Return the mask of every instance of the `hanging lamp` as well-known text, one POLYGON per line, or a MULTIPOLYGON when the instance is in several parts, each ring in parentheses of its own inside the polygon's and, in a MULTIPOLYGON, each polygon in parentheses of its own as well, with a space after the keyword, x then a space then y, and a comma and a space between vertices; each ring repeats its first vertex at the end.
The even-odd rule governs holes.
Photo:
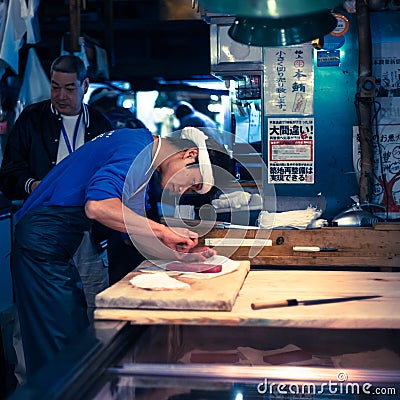
POLYGON ((199 5, 211 11, 232 15, 238 15, 246 17, 263 17, 278 18, 310 14, 328 9, 332 9, 343 3, 343 1, 337 0, 238 0, 198 0, 199 5))
POLYGON ((272 18, 248 17, 238 16, 228 31, 228 35, 234 40, 240 43, 253 46, 263 46, 268 47, 293 45, 307 42, 317 38, 322 37, 333 31, 337 24, 337 20, 329 10, 326 10, 306 15, 278 18, 272 18))

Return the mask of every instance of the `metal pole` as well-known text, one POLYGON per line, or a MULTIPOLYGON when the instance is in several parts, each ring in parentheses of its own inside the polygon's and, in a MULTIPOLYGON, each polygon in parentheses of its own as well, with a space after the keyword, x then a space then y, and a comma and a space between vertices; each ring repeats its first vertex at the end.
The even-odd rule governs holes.
POLYGON ((356 106, 357 107, 359 122, 359 135, 361 155, 361 170, 359 186, 359 202, 370 202, 373 188, 374 164, 373 143, 372 122, 371 124, 373 95, 371 97, 371 91, 366 95, 364 89, 366 78, 371 78, 372 72, 372 45, 369 15, 369 11, 365 0, 356 0, 358 34, 359 54, 358 77, 358 90, 356 106))
POLYGON ((80 45, 79 41, 80 35, 80 0, 69 0, 70 26, 70 35, 69 50, 72 54, 72 52, 80 52, 80 45))

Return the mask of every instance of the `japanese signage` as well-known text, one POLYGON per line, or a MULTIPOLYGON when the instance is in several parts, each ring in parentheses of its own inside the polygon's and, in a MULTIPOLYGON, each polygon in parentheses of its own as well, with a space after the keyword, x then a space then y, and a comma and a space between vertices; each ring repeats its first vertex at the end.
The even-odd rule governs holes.
POLYGON ((400 42, 391 42, 389 43, 376 43, 373 47, 373 55, 372 72, 376 79, 376 96, 381 106, 381 109, 377 116, 377 118, 380 124, 400 124, 400 42))
POLYGON ((269 150, 268 165, 268 183, 279 184, 277 183, 310 184, 314 184, 314 118, 285 118, 275 117, 268 119, 268 146, 269 150))
MULTIPOLYGON (((378 132, 374 137, 374 189, 372 197, 372 203, 383 205, 382 208, 376 214, 386 218, 386 209, 389 218, 400 218, 400 125, 378 125, 378 132)), ((359 174, 361 169, 360 164, 360 144, 358 138, 358 127, 353 127, 353 160, 355 172, 359 174)))
POLYGON ((330 51, 318 51, 317 54, 317 65, 318 67, 339 66, 340 64, 340 50, 334 50, 330 51))
POLYGON ((400 43, 381 43, 374 45, 373 67, 376 78, 377 88, 377 97, 400 97, 400 43))
POLYGON ((265 57, 267 65, 265 72, 265 108, 266 106, 265 114, 270 115, 309 115, 313 114, 313 92, 314 88, 313 69, 313 47, 310 45, 303 45, 299 46, 265 48, 265 57))

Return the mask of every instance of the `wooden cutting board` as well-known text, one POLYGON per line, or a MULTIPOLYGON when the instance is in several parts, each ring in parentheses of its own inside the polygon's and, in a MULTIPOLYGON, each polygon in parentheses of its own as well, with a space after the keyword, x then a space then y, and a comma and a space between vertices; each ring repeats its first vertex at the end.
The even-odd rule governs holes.
POLYGON ((102 308, 125 309, 153 309, 176 310, 201 310, 224 311, 231 311, 239 292, 250 269, 250 261, 240 261, 240 265, 237 270, 225 275, 207 279, 194 279, 179 277, 173 277, 190 285, 190 289, 160 290, 149 290, 133 287, 129 282, 134 276, 140 274, 140 272, 132 272, 128 274, 121 280, 96 296, 96 308, 102 308))

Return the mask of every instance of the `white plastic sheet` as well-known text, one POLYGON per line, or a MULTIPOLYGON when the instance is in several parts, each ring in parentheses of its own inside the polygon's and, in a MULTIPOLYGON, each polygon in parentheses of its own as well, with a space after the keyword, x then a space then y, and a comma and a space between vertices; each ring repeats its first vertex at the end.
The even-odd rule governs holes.
POLYGON ((19 50, 23 43, 25 33, 27 33, 27 43, 33 44, 40 41, 39 25, 37 18, 37 9, 41 0, 29 0, 27 4, 24 0, 9 0, 0 3, 0 78, 2 77, 8 65, 16 75, 18 74, 19 50))
POLYGON ((20 90, 15 112, 17 118, 23 109, 27 105, 48 99, 50 96, 50 82, 46 74, 43 69, 35 50, 30 47, 28 54, 26 67, 22 84, 20 90))
POLYGON ((28 4, 25 3, 25 0, 21 0, 21 4, 22 16, 25 21, 27 31, 27 35, 26 42, 29 44, 33 44, 37 43, 41 40, 40 35, 40 31, 38 18, 37 13, 37 9, 39 6, 40 0, 28 0, 28 4))
POLYGON ((2 77, 7 65, 12 69, 14 73, 18 74, 18 63, 19 57, 18 53, 20 48, 22 45, 23 37, 26 31, 26 23, 22 16, 21 8, 22 0, 10 0, 6 12, 5 22, 3 34, 0 40, 0 61, 4 61, 0 67, 0 73, 2 77))

